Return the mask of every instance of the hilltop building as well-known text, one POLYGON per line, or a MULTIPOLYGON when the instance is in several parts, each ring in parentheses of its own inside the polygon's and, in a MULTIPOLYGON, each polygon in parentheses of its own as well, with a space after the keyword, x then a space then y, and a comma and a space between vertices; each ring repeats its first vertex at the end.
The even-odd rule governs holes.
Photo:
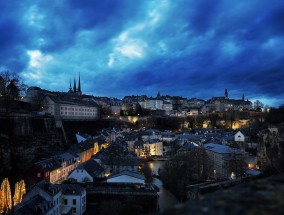
POLYGON ((41 105, 41 110, 46 114, 52 115, 58 119, 73 119, 77 120, 88 119, 99 119, 99 107, 95 101, 93 96, 85 95, 82 94, 81 85, 81 79, 79 74, 78 86, 77 88, 76 78, 74 78, 74 83, 72 88, 70 80, 69 92, 55 92, 42 89, 38 87, 32 87, 28 88, 26 97, 25 97, 24 101, 35 104, 41 105))
POLYGON ((201 111, 203 113, 217 112, 232 111, 239 111, 248 110, 252 109, 252 102, 247 99, 247 101, 245 101, 244 95, 242 95, 242 99, 231 99, 229 98, 229 94, 227 89, 225 89, 225 91, 224 96, 214 97, 211 98, 213 99, 208 100, 202 108, 201 111))
POLYGON ((62 119, 98 119, 99 117, 99 111, 98 106, 95 101, 91 100, 83 100, 81 99, 58 95, 48 95, 43 99, 42 104, 43 110, 47 113, 53 116, 58 117, 62 119))

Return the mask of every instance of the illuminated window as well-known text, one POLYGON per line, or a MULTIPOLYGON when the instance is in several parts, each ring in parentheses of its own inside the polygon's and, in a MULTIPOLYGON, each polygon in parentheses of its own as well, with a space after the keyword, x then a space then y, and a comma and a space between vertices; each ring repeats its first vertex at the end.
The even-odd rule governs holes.
POLYGON ((249 169, 253 169, 254 168, 254 164, 249 163, 248 166, 249 169))

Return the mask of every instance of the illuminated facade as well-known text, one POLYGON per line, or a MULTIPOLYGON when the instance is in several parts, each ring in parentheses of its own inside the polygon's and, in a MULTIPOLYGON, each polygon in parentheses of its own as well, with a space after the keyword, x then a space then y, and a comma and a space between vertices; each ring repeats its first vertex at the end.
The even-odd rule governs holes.
POLYGON ((135 154, 139 157, 145 157, 158 156, 162 156, 163 154, 163 142, 157 139, 150 139, 152 140, 144 141, 139 140, 134 143, 134 150, 135 154))
POLYGON ((71 172, 77 166, 79 158, 69 153, 63 153, 63 154, 37 162, 35 164, 33 172, 36 181, 46 180, 53 184, 59 184, 63 181, 67 179, 69 172, 71 172))
POLYGON ((163 154, 163 142, 159 140, 151 140, 147 141, 143 144, 144 148, 145 151, 148 156, 162 156, 163 154))

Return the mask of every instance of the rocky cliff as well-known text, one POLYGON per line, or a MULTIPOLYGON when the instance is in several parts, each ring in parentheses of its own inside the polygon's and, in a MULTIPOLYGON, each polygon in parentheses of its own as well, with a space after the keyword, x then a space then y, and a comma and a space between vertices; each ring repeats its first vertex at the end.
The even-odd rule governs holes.
POLYGON ((47 157, 64 148, 64 143, 62 133, 55 126, 55 120, 51 117, 26 115, 14 114, 6 115, 0 115, 0 178, 10 175, 15 175, 17 176, 23 174, 34 162, 43 157, 47 157))

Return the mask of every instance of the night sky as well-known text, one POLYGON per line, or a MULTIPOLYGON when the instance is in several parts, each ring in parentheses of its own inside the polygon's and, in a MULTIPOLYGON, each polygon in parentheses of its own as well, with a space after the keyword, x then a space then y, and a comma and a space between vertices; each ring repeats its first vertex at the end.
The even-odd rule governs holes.
POLYGON ((271 106, 277 106, 284 103, 284 0, 278 0, 91 0, 60 0, 56 1, 16 0, 0 0, 0 70, 8 69, 19 74, 23 81, 30 86, 38 86, 45 89, 57 91, 68 91, 70 81, 81 72, 82 92, 99 96, 109 96, 121 98, 126 95, 142 95, 155 96, 159 90, 162 95, 178 95, 190 98, 195 97, 206 99, 216 96, 222 96, 226 87, 230 98, 241 98, 243 93, 250 100, 258 99, 271 106))

